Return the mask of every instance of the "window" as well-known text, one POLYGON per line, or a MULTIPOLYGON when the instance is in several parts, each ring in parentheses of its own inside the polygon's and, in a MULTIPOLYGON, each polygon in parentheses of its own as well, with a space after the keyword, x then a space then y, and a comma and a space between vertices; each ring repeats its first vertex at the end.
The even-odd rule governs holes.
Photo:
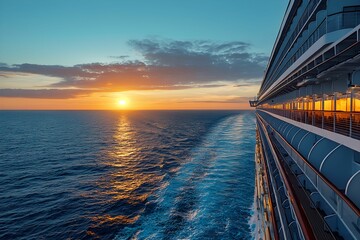
POLYGON ((339 111, 349 112, 350 110, 350 98, 348 97, 343 97, 338 99, 337 98, 336 105, 336 110, 339 111))
POLYGON ((315 103, 315 107, 314 105, 315 109, 313 110, 322 110, 322 100, 316 100, 315 103))
POLYGON ((360 6, 351 6, 347 7, 344 7, 343 10, 343 17, 342 22, 343 20, 343 28, 350 28, 354 27, 359 24, 360 21, 359 16, 360 10, 360 6))
POLYGON ((326 99, 328 100, 324 100, 324 110, 327 111, 332 111, 333 109, 333 99, 326 99))
POLYGON ((360 99, 356 98, 354 98, 353 101, 353 111, 358 112, 360 112, 360 99))

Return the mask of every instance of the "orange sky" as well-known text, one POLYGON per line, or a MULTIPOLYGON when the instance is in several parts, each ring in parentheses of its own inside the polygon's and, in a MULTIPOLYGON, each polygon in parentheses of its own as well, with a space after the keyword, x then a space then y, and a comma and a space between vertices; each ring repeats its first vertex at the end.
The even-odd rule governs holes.
POLYGON ((155 90, 133 91, 119 92, 93 93, 87 96, 83 96, 67 99, 50 99, 34 98, 0 97, 0 109, 5 110, 17 109, 20 110, 80 110, 116 110, 121 109, 136 110, 167 109, 249 109, 248 101, 248 97, 237 97, 236 93, 241 92, 245 95, 251 96, 255 94, 258 86, 251 86, 239 91, 239 87, 227 86, 226 87, 210 88, 211 89, 202 88, 179 90, 155 90), (125 100, 127 104, 123 105, 118 104, 120 100, 125 100))
POLYGON ((221 43, 206 41, 182 41, 145 39, 131 42, 135 52, 139 52, 141 60, 123 60, 107 63, 89 63, 70 66, 60 65, 34 64, 28 63, 11 65, 11 64, 0 63, 0 109, 91 109, 95 110, 108 109, 127 109, 131 110, 148 109, 249 109, 248 100, 256 96, 265 66, 267 62, 267 58, 264 54, 252 52, 247 43, 234 41, 221 43), (122 106, 117 103, 123 98, 128 103, 122 106))

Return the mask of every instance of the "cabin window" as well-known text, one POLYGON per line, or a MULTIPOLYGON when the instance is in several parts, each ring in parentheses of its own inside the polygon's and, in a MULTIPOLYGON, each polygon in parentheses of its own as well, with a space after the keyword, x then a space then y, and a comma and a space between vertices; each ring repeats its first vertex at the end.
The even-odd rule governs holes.
POLYGON ((313 104, 312 100, 310 100, 307 102, 308 108, 307 110, 313 110, 313 104))
POLYGON ((350 101, 351 101, 349 97, 341 97, 343 98, 338 98, 336 102, 336 110, 339 111, 349 112, 350 110, 350 104, 351 106, 350 101))
POLYGON ((331 99, 326 99, 328 100, 324 100, 324 110, 327 111, 332 111, 333 109, 333 100, 331 99))
POLYGON ((343 24, 343 28, 351 28, 357 26, 360 22, 360 6, 350 6, 348 7, 344 7, 343 10, 343 20, 342 18, 343 24))
POLYGON ((354 98, 353 101, 353 111, 356 112, 360 112, 360 99, 354 98))
POLYGON ((313 110, 322 110, 322 100, 316 100, 315 103, 315 109, 313 110))
POLYGON ((303 102, 301 101, 299 102, 298 103, 298 110, 303 110, 303 102))

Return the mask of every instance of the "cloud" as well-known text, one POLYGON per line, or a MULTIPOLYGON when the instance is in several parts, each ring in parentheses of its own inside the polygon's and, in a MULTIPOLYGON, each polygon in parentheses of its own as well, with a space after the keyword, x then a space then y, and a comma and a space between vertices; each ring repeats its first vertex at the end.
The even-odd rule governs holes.
POLYGON ((93 91, 69 89, 0 89, 0 97, 19 98, 31 98, 52 99, 64 99, 75 98, 81 96, 85 96, 91 94, 93 91))
POLYGON ((261 83, 261 80, 256 80, 256 78, 253 82, 249 82, 245 83, 247 82, 240 84, 236 84, 232 86, 234 87, 246 87, 258 85, 261 83))
MULTIPOLYGON (((261 54, 249 53, 249 44, 242 42, 215 43, 207 41, 158 41, 146 39, 144 40, 133 40, 128 43, 143 56, 147 65, 157 68, 164 68, 170 71, 182 70, 184 74, 187 73, 184 77, 177 75, 185 81, 190 75, 191 80, 204 82, 220 80, 226 81, 243 80, 248 80, 256 78, 261 78, 268 58, 261 54)), ((174 81, 180 81, 177 77, 174 81)))
POLYGON ((248 104, 249 102, 252 98, 248 97, 236 97, 232 98, 224 100, 215 100, 201 101, 197 101, 181 102, 182 103, 190 103, 188 102, 195 103, 244 103, 248 104))
POLYGON ((109 56, 109 58, 117 59, 124 60, 130 57, 127 55, 122 55, 120 56, 109 56))
POLYGON ((63 79, 75 79, 79 77, 84 79, 89 78, 93 76, 92 74, 83 70, 80 65, 76 65, 71 67, 56 65, 42 65, 25 63, 23 64, 17 64, 9 66, 7 65, 0 65, 0 73, 5 74, 7 73, 5 72, 23 73, 36 74, 54 77, 59 77, 63 79))
MULTIPOLYGON (((238 41, 222 43, 207 41, 180 41, 146 39, 129 41, 129 45, 142 56, 142 60, 129 60, 128 56, 110 56, 121 62, 108 64, 100 63, 80 64, 72 66, 30 64, 28 63, 12 65, 0 64, 0 76, 6 77, 11 73, 36 74, 61 78, 59 82, 46 86, 52 90, 58 89, 71 88, 89 91, 126 91, 130 90, 179 89, 221 86, 218 82, 232 83, 240 85, 257 84, 262 76, 268 57, 261 54, 250 52, 250 44, 238 41)), ((64 91, 64 96, 68 97, 72 93, 64 91)), ((28 92, 22 92, 29 97, 34 96, 28 92)), ((4 96, 3 91, 0 95, 4 96)))

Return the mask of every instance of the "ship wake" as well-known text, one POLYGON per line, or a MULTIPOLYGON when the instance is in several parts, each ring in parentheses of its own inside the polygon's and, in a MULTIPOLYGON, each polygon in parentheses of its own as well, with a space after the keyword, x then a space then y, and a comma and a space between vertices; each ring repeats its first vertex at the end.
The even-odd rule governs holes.
POLYGON ((122 230, 118 235, 117 239, 250 239, 254 237, 253 223, 254 209, 252 205, 254 192, 254 165, 255 125, 253 113, 249 113, 232 116, 225 119, 219 123, 207 135, 200 146, 194 149, 184 165, 178 171, 175 176, 165 183, 163 188, 151 197, 144 212, 137 223, 122 230))

